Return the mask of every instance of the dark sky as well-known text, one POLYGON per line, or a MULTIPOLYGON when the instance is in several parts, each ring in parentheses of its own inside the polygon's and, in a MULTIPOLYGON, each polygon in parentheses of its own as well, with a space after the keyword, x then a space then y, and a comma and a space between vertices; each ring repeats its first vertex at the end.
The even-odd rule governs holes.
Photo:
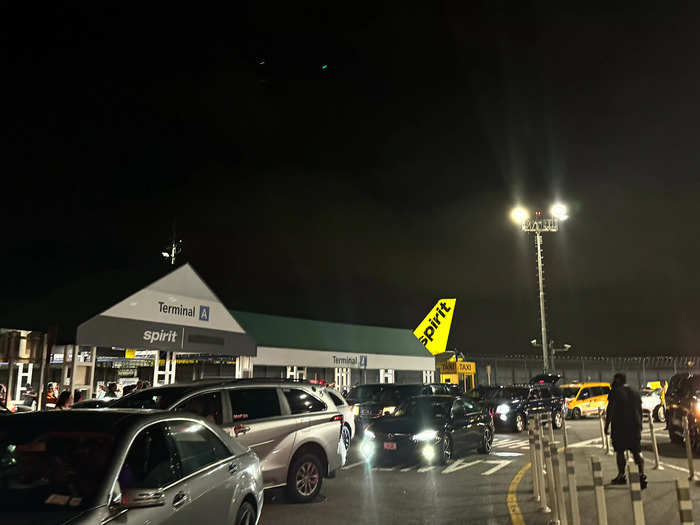
MULTIPOLYGON (((700 188, 700 67, 700 9, 664 6, 621 9, 493 0, 484 2, 359 3, 234 2, 228 10, 173 3, 151 8, 103 7, 89 3, 7 12, 5 31, 3 177, 2 311, 8 313, 83 280, 156 266, 174 220, 184 242, 183 261, 190 261, 231 308, 329 320, 413 328, 440 296, 458 298, 450 345, 468 353, 536 352, 526 343, 538 334, 534 241, 509 223, 508 210, 516 201, 544 209, 557 198, 569 203, 572 216, 559 233, 545 236, 545 265, 551 338, 575 344, 577 353, 618 355, 696 353, 700 332, 700 290, 697 199, 700 188)), ((63 309, 91 298, 66 295, 63 309)))

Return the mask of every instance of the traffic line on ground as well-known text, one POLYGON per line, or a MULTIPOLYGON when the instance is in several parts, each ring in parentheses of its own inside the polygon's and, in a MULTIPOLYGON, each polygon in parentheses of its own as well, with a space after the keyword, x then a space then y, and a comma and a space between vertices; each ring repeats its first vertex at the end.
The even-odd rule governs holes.
POLYGON ((427 465, 429 466, 421 467, 416 471, 420 473, 425 472, 435 469, 437 467, 434 465, 427 465))
POLYGON ((520 510, 517 499, 517 489, 520 482, 529 468, 531 468, 531 463, 526 463, 514 477, 509 485, 506 499, 506 503, 510 517, 512 525, 525 525, 524 518, 520 510))
POLYGON ((467 468, 482 462, 482 460, 477 460, 467 463, 466 464, 464 459, 459 459, 447 467, 442 471, 442 474, 448 474, 462 469, 467 468))
POLYGON ((340 469, 343 470, 343 471, 351 469, 355 467, 363 464, 367 462, 365 461, 360 461, 358 462, 352 463, 344 466, 340 469))
POLYGON ((513 461, 511 460, 487 460, 484 462, 491 464, 495 464, 496 466, 481 474, 483 476, 487 476, 491 475, 505 467, 513 461))

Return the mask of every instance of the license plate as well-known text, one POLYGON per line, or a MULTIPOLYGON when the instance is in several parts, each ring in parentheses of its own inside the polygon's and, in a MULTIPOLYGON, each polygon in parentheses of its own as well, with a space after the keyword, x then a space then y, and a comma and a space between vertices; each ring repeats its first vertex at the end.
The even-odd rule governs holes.
POLYGON ((396 450, 397 448, 397 446, 395 442, 384 442, 384 449, 387 450, 396 450))

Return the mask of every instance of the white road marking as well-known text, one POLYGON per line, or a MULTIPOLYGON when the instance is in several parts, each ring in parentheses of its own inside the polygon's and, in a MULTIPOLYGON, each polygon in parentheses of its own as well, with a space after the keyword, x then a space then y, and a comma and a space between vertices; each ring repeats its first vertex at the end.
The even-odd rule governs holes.
POLYGON ((481 474, 482 476, 486 476, 491 475, 501 469, 505 467, 513 461, 511 460, 487 460, 484 462, 491 464, 495 464, 496 466, 481 474))
POLYGON ((401 472, 407 472, 411 470, 417 466, 415 465, 414 465, 400 469, 401 472))
POLYGON ((418 469, 417 472, 426 472, 432 470, 436 468, 434 465, 429 465, 431 466, 426 466, 418 469))
POLYGON ((342 470, 348 470, 353 468, 357 466, 365 463, 365 461, 361 461, 359 462, 358 462, 346 465, 345 466, 340 469, 342 470))
POLYGON ((390 467, 386 468, 379 468, 379 470, 384 472, 393 471, 397 467, 390 467))
POLYGON ((446 467, 442 472, 442 474, 448 474, 474 465, 482 462, 482 460, 476 460, 465 464, 464 459, 458 459, 452 464, 446 467))

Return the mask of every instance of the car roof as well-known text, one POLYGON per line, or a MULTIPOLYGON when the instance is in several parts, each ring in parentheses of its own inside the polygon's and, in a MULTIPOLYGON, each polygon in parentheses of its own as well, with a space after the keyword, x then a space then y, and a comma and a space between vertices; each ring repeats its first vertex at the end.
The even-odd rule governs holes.
POLYGON ((130 425, 145 422, 155 422, 173 418, 173 413, 157 410, 135 409, 83 409, 79 409, 27 412, 14 414, 11 419, 13 424, 38 424, 44 426, 49 430, 58 423, 78 426, 93 425, 97 428, 112 432, 117 432, 130 425))

